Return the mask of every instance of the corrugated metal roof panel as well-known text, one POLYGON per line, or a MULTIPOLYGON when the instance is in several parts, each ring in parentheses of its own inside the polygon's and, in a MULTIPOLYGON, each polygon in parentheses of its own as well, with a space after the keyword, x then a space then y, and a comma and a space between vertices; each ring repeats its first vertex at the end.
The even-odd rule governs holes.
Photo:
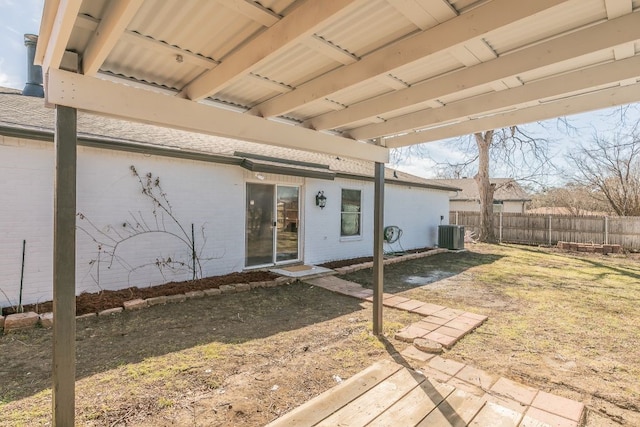
POLYGON ((254 69, 254 72, 271 80, 295 87, 313 78, 323 74, 343 64, 341 64, 325 56, 321 55, 301 44, 299 44, 278 55, 275 56, 266 63, 254 69))
POLYGON ((385 0, 370 0, 361 3, 361 7, 343 18, 337 20, 317 33, 321 37, 346 50, 360 57, 373 51, 393 41, 419 29, 385 0))
POLYGON ((569 31, 606 19, 607 15, 603 0, 573 0, 521 20, 489 33, 484 38, 495 51, 500 55, 510 51, 557 35, 561 33, 569 31))
POLYGON ((128 28, 142 34, 199 54, 219 60, 256 33, 263 30, 264 26, 227 7, 221 7, 220 3, 208 0, 190 0, 186 2, 181 0, 146 0, 130 24, 128 28))
POLYGON ((423 59, 394 70, 393 74, 401 80, 410 84, 415 84, 428 79, 454 70, 462 67, 462 63, 446 51, 436 53, 423 59))
POLYGON ((202 73, 206 69, 185 62, 179 63, 176 59, 176 55, 169 50, 163 55, 136 44, 129 43, 122 39, 117 44, 101 68, 103 70, 135 78, 179 90, 202 73))
POLYGON ((270 88, 265 84, 261 84, 258 77, 247 76, 233 83, 215 95, 216 98, 224 101, 250 108, 257 104, 280 94, 281 93, 270 88))

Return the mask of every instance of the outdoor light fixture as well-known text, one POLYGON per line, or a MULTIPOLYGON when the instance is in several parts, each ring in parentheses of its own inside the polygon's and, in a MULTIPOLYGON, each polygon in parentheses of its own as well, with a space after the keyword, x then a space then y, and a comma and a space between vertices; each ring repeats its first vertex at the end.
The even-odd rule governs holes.
POLYGON ((326 196, 324 196, 324 192, 323 191, 319 191, 316 196, 316 206, 319 206, 322 210, 326 205, 326 196))

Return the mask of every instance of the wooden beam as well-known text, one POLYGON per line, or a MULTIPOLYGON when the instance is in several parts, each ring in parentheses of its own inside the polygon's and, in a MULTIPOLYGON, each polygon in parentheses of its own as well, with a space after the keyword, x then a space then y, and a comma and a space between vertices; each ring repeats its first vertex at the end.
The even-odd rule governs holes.
POLYGON ((300 42, 302 38, 312 35, 320 25, 325 25, 353 7, 361 0, 335 0, 333 1, 307 1, 272 26, 224 59, 218 67, 205 73, 184 88, 179 96, 194 100, 200 100, 218 92, 227 86, 240 79, 269 58, 281 52, 285 49, 300 42))
POLYGON ((43 74, 47 72, 49 68, 57 68, 61 61, 66 48, 83 0, 60 0, 51 29, 42 61, 42 66, 43 74))
POLYGON ((36 48, 34 63, 36 65, 42 65, 49 39, 50 39, 60 1, 61 0, 45 0, 41 20, 38 36, 38 42, 36 48))
POLYGON ((432 100, 451 93, 477 86, 489 84, 495 81, 514 77, 521 73, 554 64, 604 49, 610 49, 620 44, 640 39, 640 13, 634 13, 526 48, 501 57, 437 77, 403 90, 393 92, 352 105, 344 110, 324 114, 309 120, 310 126, 315 129, 332 129, 391 111, 432 100))
POLYGON ((97 28, 92 34, 89 42, 82 56, 82 70, 83 74, 91 76, 95 75, 106 59, 143 3, 145 0, 112 0, 108 4, 104 14, 97 28))
POLYGON ((276 122, 245 114, 229 111, 183 99, 115 83, 92 77, 52 69, 49 74, 46 94, 48 103, 64 105, 99 114, 167 127, 260 143, 342 156, 371 161, 388 162, 388 149, 296 126, 276 122))
POLYGON ((76 207, 77 110, 73 108, 57 105, 56 110, 56 118, 54 142, 55 150, 53 257, 53 332, 52 395, 53 427, 73 426, 75 413, 75 330, 75 253, 76 207))
POLYGON ((640 55, 623 60, 612 62, 540 80, 513 88, 477 96, 470 99, 457 102, 439 108, 418 111, 378 124, 367 125, 348 132, 352 138, 361 140, 400 133, 409 130, 457 120, 466 117, 503 109, 558 95, 581 91, 594 87, 609 85, 621 81, 640 77, 640 55))
POLYGON ((373 286, 374 290, 373 301, 373 334, 380 337, 383 333, 383 307, 384 285, 383 238, 384 216, 384 181, 385 167, 384 163, 375 162, 374 195, 374 236, 373 259, 373 286))
POLYGON ((442 126, 391 138, 385 138, 386 146, 394 148, 435 141, 483 131, 549 119, 611 107, 640 101, 640 82, 632 85, 609 88, 544 103, 530 107, 508 112, 442 126))
POLYGON ((252 113, 265 117, 271 117, 284 114, 314 100, 357 84, 451 47, 455 45, 475 38, 544 10, 562 3, 567 0, 540 0, 533 2, 519 2, 515 3, 511 0, 495 0, 473 9, 473 13, 461 15, 413 36, 390 44, 362 58, 359 62, 336 69, 299 86, 293 91, 267 101, 253 108, 252 113))

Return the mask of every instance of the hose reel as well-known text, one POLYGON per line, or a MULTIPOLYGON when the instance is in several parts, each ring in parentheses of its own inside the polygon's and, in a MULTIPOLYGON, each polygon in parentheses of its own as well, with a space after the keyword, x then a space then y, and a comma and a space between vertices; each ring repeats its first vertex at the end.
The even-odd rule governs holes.
POLYGON ((383 233, 384 241, 390 244, 398 241, 402 235, 402 230, 397 226, 388 226, 384 228, 383 233))

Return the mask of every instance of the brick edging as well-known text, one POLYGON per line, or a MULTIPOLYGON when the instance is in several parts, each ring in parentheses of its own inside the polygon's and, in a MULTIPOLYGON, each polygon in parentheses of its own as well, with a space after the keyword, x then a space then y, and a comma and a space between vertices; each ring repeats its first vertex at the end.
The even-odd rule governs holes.
MULTIPOLYGON (((225 294, 244 292, 252 289, 272 287, 289 284, 297 280, 296 278, 286 277, 282 276, 270 281, 265 281, 222 285, 218 288, 203 290, 190 291, 182 294, 155 297, 144 299, 137 299, 125 301, 122 306, 108 309, 95 313, 89 313, 76 316, 76 320, 81 319, 99 316, 104 316, 116 314, 125 311, 130 311, 142 309, 155 305, 183 302, 192 299, 197 299, 206 297, 219 296, 225 294)), ((11 314, 5 317, 0 315, 0 329, 6 333, 36 327, 39 325, 46 328, 50 328, 53 324, 53 313, 49 312, 40 314, 33 312, 11 314), (6 327, 9 322, 10 328, 6 327)))
MULTIPOLYGON (((438 254, 449 252, 448 249, 441 248, 437 248, 426 252, 422 252, 404 255, 386 259, 383 262, 384 265, 388 265, 406 261, 411 260, 432 256, 438 254)), ((364 269, 371 268, 373 267, 373 261, 363 263, 334 269, 339 275, 347 274, 364 269)))

